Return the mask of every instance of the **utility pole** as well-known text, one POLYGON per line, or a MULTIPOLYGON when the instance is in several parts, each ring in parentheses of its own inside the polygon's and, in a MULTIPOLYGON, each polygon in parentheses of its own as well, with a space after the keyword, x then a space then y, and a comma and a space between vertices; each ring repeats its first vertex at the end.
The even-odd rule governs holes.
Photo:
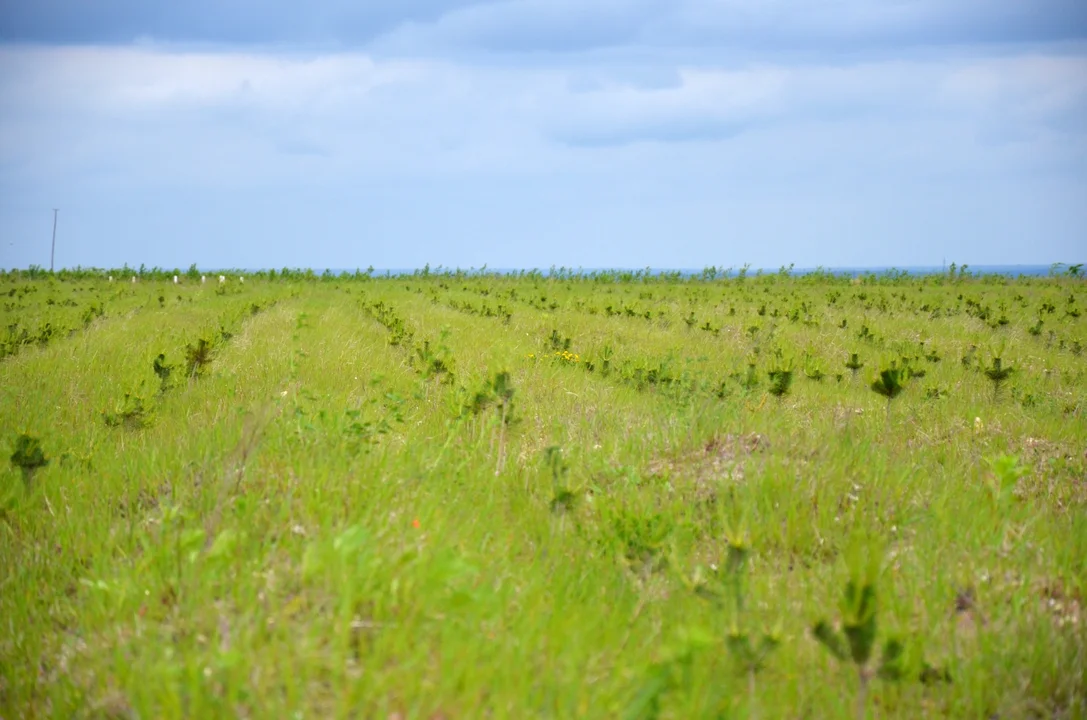
POLYGON ((55 242, 57 222, 57 215, 60 209, 54 208, 54 220, 52 237, 51 260, 50 271, 53 272, 54 270, 55 246, 55 242))

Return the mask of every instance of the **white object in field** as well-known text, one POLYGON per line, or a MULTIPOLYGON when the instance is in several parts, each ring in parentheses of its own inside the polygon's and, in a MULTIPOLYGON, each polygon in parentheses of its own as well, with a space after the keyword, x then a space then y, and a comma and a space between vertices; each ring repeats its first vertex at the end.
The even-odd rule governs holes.
POLYGON ((221 275, 219 277, 219 282, 220 284, 224 284, 226 281, 226 280, 225 276, 221 275))
POLYGON ((240 283, 244 283, 244 276, 239 276, 239 281, 240 283))
POLYGON ((135 284, 137 280, 136 277, 137 276, 133 276, 131 280, 132 283, 135 284))
POLYGON ((113 276, 111 274, 108 278, 108 281, 112 283, 114 280, 113 276))
POLYGON ((173 276, 173 282, 174 284, 178 284, 179 283, 179 279, 177 275, 173 276))
POLYGON ((206 276, 202 275, 201 278, 201 283, 206 283, 206 276))

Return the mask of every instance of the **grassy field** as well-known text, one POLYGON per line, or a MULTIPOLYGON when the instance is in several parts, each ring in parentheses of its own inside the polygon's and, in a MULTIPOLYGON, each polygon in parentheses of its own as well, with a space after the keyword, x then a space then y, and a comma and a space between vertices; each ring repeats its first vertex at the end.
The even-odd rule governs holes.
POLYGON ((539 718, 1081 718, 1087 716, 1087 344, 1087 284, 1075 278, 809 276, 649 277, 640 273, 573 275, 431 273, 405 277, 319 277, 297 273, 207 279, 81 274, 1 275, 0 448, 0 717, 539 718))

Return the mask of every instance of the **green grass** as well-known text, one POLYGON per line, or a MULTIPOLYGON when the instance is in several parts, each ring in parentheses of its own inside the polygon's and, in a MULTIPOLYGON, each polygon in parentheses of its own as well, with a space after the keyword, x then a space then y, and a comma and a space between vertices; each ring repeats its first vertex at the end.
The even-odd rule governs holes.
POLYGON ((715 281, 635 276, 472 276, 450 273, 398 278, 249 277, 244 284, 37 276, 0 277, 6 351, 0 365, 0 443, 7 447, 0 485, 0 717, 764 718, 852 716, 862 681, 868 717, 1087 717, 1087 374, 1084 282, 1077 279, 753 277, 715 281), (846 581, 865 578, 865 557, 875 557, 876 641, 901 640, 900 680, 877 679, 878 647, 867 675, 835 659, 812 635, 818 620, 839 627, 846 581), (728 638, 768 633, 779 643, 755 672, 728 638), (34 470, 8 462, 22 433, 39 440, 48 464, 34 470), (901 393, 873 392, 883 370, 903 379, 901 393), (160 353, 171 370, 166 380, 153 367, 160 353), (854 374, 845 364, 853 352, 865 366, 854 374), (730 541, 747 554, 730 564, 730 541))

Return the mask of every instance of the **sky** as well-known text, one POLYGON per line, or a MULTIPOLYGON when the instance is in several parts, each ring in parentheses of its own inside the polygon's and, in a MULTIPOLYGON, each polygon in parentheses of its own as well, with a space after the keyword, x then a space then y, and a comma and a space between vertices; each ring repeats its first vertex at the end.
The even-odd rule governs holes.
POLYGON ((56 267, 86 266, 388 268, 549 268, 855 267, 1080 263, 1087 255, 1087 3, 1082 0, 364 0, 188 0, 0 0, 0 267, 49 266, 54 211, 57 207, 56 267))

